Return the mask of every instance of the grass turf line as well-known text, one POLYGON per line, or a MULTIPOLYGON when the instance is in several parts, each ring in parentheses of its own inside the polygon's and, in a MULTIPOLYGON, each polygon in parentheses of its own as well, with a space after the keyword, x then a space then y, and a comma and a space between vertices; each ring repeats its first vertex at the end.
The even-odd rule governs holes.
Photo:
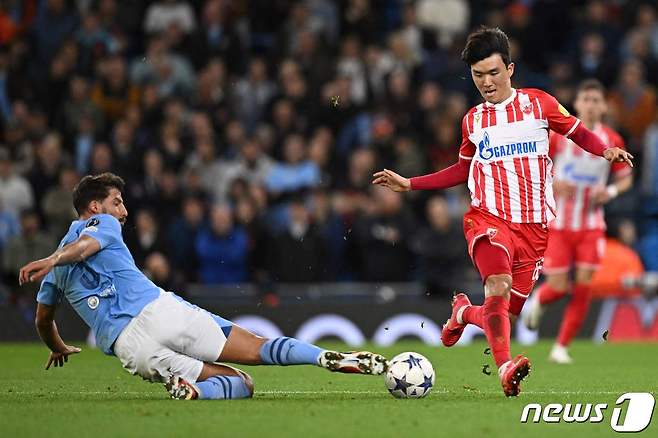
MULTIPOLYGON (((84 347, 81 354, 72 356, 63 369, 42 370, 48 354, 44 346, 33 344, 0 344, 0 356, 4 365, 0 378, 0 436, 12 437, 61 436, 127 437, 138 436, 191 436, 195 434, 223 436, 282 436, 401 437, 517 436, 525 433, 534 436, 614 436, 610 423, 615 400, 624 392, 658 392, 655 364, 658 353, 658 344, 612 344, 594 345, 586 340, 574 343, 572 354, 577 362, 572 366, 560 366, 546 362, 551 343, 543 342, 531 347, 514 345, 513 352, 524 351, 533 361, 533 370, 518 399, 506 399, 502 394, 491 358, 483 354, 485 344, 479 341, 468 347, 434 348, 415 342, 401 342, 392 347, 377 350, 390 357, 403 351, 417 351, 431 359, 437 374, 436 386, 428 397, 420 400, 396 400, 387 393, 381 377, 336 374, 312 367, 243 367, 255 380, 256 392, 254 400, 182 402, 169 400, 161 385, 147 383, 123 371, 117 359, 84 347), (609 403, 601 424, 522 424, 518 421, 526 403, 559 403, 609 403), (481 373, 484 363, 490 363, 491 377, 481 373)), ((658 416, 654 415, 654 421, 640 436, 658 436, 658 416)), ((328 343, 323 346, 337 349, 341 345, 328 343)))

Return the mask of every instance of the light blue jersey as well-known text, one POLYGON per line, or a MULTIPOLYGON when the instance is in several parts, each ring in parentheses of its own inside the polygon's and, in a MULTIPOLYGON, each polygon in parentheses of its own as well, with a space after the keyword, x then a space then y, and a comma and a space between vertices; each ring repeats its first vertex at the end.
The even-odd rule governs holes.
POLYGON ((78 220, 72 223, 67 234, 60 243, 59 248, 75 241, 80 235, 87 235, 97 240, 101 246, 101 250, 83 262, 56 267, 43 279, 37 298, 37 302, 48 305, 54 305, 64 297, 69 301, 79 315, 92 329, 95 335, 97 344, 105 354, 113 355, 112 345, 126 325, 148 304, 160 295, 161 290, 136 267, 133 258, 123 240, 119 221, 113 216, 106 214, 99 214, 84 221, 78 220))

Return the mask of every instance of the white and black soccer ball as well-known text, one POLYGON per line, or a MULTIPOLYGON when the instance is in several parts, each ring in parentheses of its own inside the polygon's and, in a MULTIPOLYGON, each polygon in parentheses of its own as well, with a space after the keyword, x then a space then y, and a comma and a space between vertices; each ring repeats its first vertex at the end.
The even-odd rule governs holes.
POLYGON ((389 361, 389 368, 385 377, 385 383, 387 388, 392 395, 397 398, 421 398, 425 396, 429 393, 435 382, 435 373, 432 364, 427 358, 420 354, 415 352, 405 352, 399 354, 389 361))

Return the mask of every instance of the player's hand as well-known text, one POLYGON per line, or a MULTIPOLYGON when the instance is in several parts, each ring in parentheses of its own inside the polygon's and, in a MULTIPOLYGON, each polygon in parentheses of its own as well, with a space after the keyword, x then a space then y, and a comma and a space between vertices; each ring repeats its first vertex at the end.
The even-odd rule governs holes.
POLYGON ((625 162, 631 167, 633 167, 632 159, 634 158, 632 154, 620 148, 616 147, 611 147, 604 150, 603 155, 608 161, 613 162, 625 162))
POLYGON ((77 347, 67 345, 63 351, 59 352, 51 352, 45 367, 46 371, 54 364, 55 367, 63 367, 65 362, 68 362, 68 356, 74 354, 80 353, 81 349, 77 347))
POLYGON ((37 260, 30 263, 21 268, 19 274, 19 286, 30 282, 39 282, 55 265, 55 261, 49 257, 43 259, 37 260))
POLYGON ((374 179, 372 182, 372 184, 380 185, 388 188, 396 192, 405 192, 411 190, 411 184, 409 179, 402 176, 388 169, 382 170, 373 174, 374 179))

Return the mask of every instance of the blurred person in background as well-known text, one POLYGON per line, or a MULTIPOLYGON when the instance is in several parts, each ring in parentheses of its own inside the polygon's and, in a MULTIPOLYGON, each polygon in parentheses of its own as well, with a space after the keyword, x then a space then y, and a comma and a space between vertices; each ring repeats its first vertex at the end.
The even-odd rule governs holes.
POLYGON ((233 212, 227 204, 211 206, 208 226, 200 231, 196 237, 195 244, 199 266, 199 280, 205 284, 233 284, 246 282, 248 278, 248 236, 243 228, 235 224, 233 212))
POLYGON ((38 284, 31 284, 19 285, 17 279, 21 267, 31 260, 43 258, 51 252, 54 243, 52 238, 41 230, 41 221, 36 211, 32 209, 22 210, 20 217, 20 234, 10 239, 3 251, 3 265, 4 281, 11 289, 10 302, 17 305, 26 321, 34 320, 34 297, 39 288, 38 284))
POLYGON ((48 228, 48 232, 53 236, 63 235, 67 232, 71 222, 77 217, 75 211, 72 207, 72 196, 73 190, 79 179, 79 175, 73 168, 65 167, 60 173, 58 185, 49 189, 42 199, 42 211, 48 228))
POLYGON ((632 152, 637 152, 633 145, 639 145, 648 127, 656 117, 657 110, 656 91, 646 83, 645 68, 643 64, 636 60, 627 60, 621 67, 618 83, 610 92, 609 101, 610 115, 618 124, 621 129, 628 133, 632 152))
POLYGON ((164 233, 160 225, 158 217, 154 211, 146 208, 142 208, 136 211, 134 220, 135 226, 128 229, 126 235, 126 240, 132 250, 133 258, 137 267, 143 268, 146 259, 152 252, 165 252, 167 247, 164 233))
POLYGON ((410 248, 418 259, 420 278, 424 283, 428 294, 433 298, 449 296, 463 284, 466 271, 470 270, 470 262, 467 256, 466 244, 461 234, 460 224, 451 217, 448 204, 442 196, 431 196, 426 205, 427 225, 415 232, 412 238, 410 248))
MULTIPOLYGON (((569 364, 573 361, 568 352, 569 345, 580 329, 587 315, 592 295, 590 284, 594 273, 599 267, 605 246, 605 223, 603 206, 610 201, 631 188, 633 180, 630 165, 622 162, 610 163, 603 158, 582 150, 572 141, 553 132, 550 138, 550 153, 554 162, 554 177, 553 188, 555 193, 557 217, 549 226, 549 236, 544 262, 545 282, 535 293, 524 321, 530 329, 536 330, 545 307, 568 295, 570 299, 565 310, 557 340, 549 355, 549 360, 561 364, 569 364), (570 274, 573 269, 573 284, 570 279, 570 274), (612 176, 610 184, 607 180, 612 176)), ((604 87, 599 81, 589 79, 579 85, 574 104, 578 117, 587 128, 592 130, 608 147, 626 148, 621 136, 602 122, 607 110, 604 87)))
POLYGON ((13 165, 9 150, 0 146, 0 202, 2 202, 3 210, 17 217, 22 210, 34 207, 34 200, 32 188, 27 180, 22 176, 13 172, 13 165))
POLYGON ((167 231, 168 253, 170 255, 175 271, 182 273, 186 281, 191 282, 195 282, 198 278, 198 261, 195 244, 199 232, 205 225, 205 206, 203 201, 199 196, 189 196, 183 197, 181 213, 173 219, 167 231))
POLYGON ((407 209, 403 209, 403 201, 401 195, 381 187, 371 187, 367 210, 354 222, 351 238, 359 279, 371 282, 394 281, 409 281, 415 265, 409 246, 415 226, 414 218, 407 209))
POLYGON ((288 222, 284 230, 273 235, 268 243, 268 264, 271 277, 275 282, 291 283, 296 282, 318 282, 327 280, 327 252, 326 243, 311 220, 310 213, 301 198, 295 198, 288 205, 288 222))

